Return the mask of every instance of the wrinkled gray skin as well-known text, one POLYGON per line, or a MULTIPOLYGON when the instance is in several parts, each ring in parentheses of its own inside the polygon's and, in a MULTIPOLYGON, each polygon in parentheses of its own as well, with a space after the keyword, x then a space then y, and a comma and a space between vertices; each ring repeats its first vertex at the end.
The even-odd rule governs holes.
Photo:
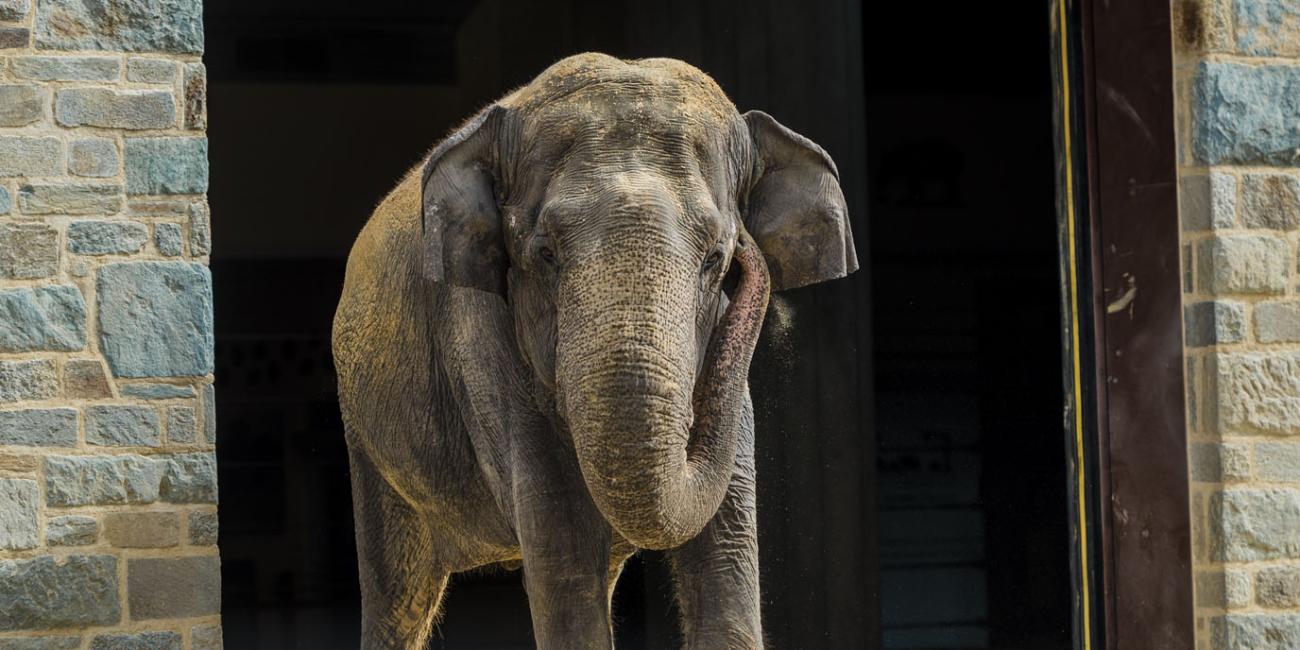
POLYGON ((637 548, 666 549, 671 560, 688 648, 762 648, 756 533, 753 420, 746 375, 770 292, 843 276, 857 267, 835 165, 821 149, 758 111, 741 115, 709 77, 684 63, 664 58, 625 62, 592 53, 566 59, 485 110, 437 147, 379 206, 353 247, 334 327, 334 350, 351 464, 363 607, 363 648, 424 648, 450 574, 490 564, 522 565, 538 648, 612 648, 610 597, 623 563, 637 548))

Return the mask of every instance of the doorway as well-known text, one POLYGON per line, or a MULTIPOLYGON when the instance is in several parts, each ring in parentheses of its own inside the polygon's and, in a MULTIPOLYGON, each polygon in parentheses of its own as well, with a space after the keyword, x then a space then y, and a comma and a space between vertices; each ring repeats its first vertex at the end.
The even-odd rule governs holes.
POLYGON ((1055 205, 1050 42, 1046 7, 954 4, 934 17, 934 7, 915 3, 868 3, 864 22, 876 420, 883 645, 887 648, 949 648, 1050 649, 1071 647, 1070 535, 1062 412, 1059 270, 1055 205))
MULTIPOLYGON (((773 648, 1069 648, 1069 545, 1063 437, 1047 8, 945 8, 942 14, 906 3, 674 1, 663 4, 574 0, 463 0, 433 3, 374 0, 361 9, 345 0, 207 0, 218 399, 225 626, 231 648, 351 648, 359 632, 358 601, 347 464, 329 354, 329 329, 350 244, 374 205, 422 154, 461 120, 564 55, 593 49, 627 57, 674 55, 711 73, 742 110, 760 108, 828 149, 839 167, 863 269, 847 279, 784 294, 775 299, 751 376, 758 421, 759 497, 765 627, 773 648)), ((532 648, 527 606, 517 571, 457 577, 432 648, 532 648)), ((631 561, 615 597, 620 649, 672 648, 677 636, 668 573, 655 553, 631 561)))

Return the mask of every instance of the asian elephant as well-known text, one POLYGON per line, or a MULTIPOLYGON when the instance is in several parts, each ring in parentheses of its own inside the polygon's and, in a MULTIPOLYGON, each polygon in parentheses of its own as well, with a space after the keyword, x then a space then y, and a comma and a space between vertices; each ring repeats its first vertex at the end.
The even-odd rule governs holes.
POLYGON ((363 607, 362 648, 423 649, 451 574, 490 564, 521 565, 538 648, 613 648, 610 597, 624 561, 639 548, 668 551, 689 648, 761 648, 753 418, 746 376, 771 292, 841 277, 858 268, 837 169, 825 150, 758 111, 740 114, 710 76, 672 59, 624 60, 588 53, 564 59, 527 84, 484 109, 437 146, 378 206, 351 251, 333 330, 333 347, 350 461, 363 607))

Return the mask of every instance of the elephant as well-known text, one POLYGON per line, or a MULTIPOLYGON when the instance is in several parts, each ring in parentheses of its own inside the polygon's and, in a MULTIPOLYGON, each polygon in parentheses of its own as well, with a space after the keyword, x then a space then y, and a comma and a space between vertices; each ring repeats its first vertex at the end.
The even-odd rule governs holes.
POLYGON ((847 276, 858 266, 837 168, 825 150, 758 110, 741 114, 710 76, 682 61, 664 58, 627 60, 591 53, 562 58, 530 82, 481 110, 433 149, 376 208, 351 249, 332 338, 352 486, 362 609, 361 648, 420 649, 433 631, 450 575, 489 565, 521 568, 536 642, 540 649, 612 648, 611 593, 625 561, 640 549, 665 550, 673 574, 687 648, 761 648, 753 409, 747 375, 771 292, 847 276))

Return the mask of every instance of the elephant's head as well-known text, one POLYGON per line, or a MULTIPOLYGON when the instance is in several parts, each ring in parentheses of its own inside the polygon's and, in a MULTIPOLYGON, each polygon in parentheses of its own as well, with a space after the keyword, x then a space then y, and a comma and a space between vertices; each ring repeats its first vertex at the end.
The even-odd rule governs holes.
POLYGON ((514 312, 518 347, 541 383, 554 397, 556 413, 569 430, 586 484, 600 512, 619 533, 641 548, 671 548, 694 537, 717 511, 732 473, 748 368, 770 292, 844 276, 858 267, 835 166, 824 150, 758 111, 741 115, 707 74, 677 60, 653 59, 626 62, 590 53, 565 59, 480 114, 431 153, 422 179, 427 273, 429 279, 503 294, 514 312))

